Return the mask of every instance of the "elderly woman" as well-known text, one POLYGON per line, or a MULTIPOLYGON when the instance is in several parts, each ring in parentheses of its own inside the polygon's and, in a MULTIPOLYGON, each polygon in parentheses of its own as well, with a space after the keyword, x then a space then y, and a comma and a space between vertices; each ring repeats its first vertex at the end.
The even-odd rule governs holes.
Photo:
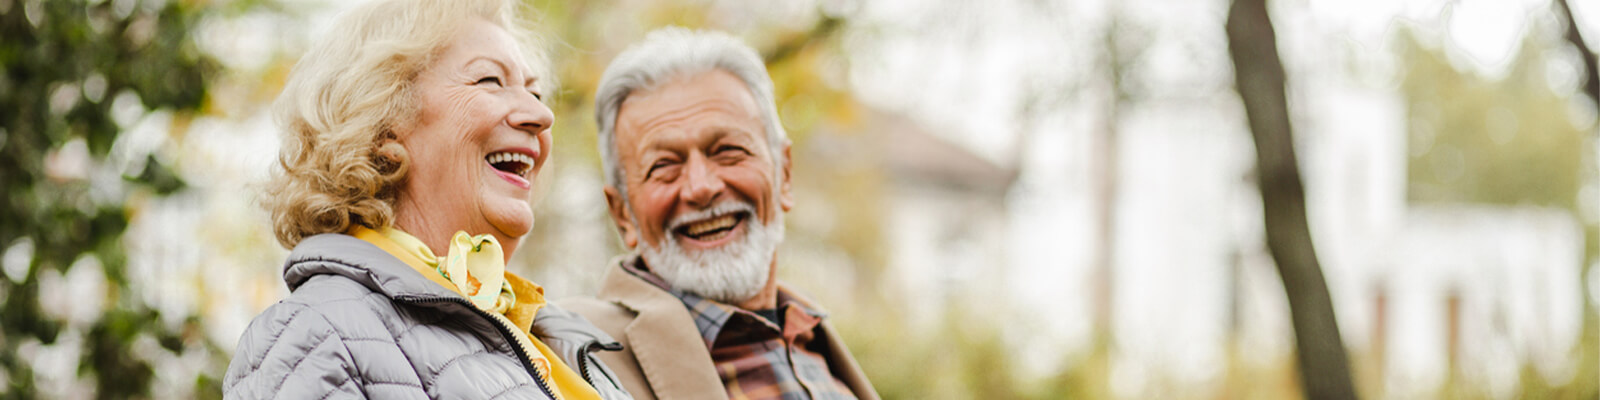
POLYGON ((274 108, 287 135, 278 170, 266 196, 279 242, 293 250, 282 274, 292 294, 257 317, 241 337, 223 384, 228 398, 443 398, 612 399, 629 397, 591 352, 620 349, 616 342, 580 318, 545 304, 542 288, 505 270, 505 265, 534 221, 529 202, 534 181, 551 152, 553 112, 540 101, 549 86, 547 67, 508 0, 380 0, 346 13, 296 66, 274 108))

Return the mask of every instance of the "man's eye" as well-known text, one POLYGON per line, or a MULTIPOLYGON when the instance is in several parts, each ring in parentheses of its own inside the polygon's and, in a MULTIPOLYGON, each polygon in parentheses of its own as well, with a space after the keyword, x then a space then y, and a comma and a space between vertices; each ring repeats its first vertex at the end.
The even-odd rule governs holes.
POLYGON ((493 76, 488 76, 490 77, 485 77, 478 80, 475 84, 479 84, 492 83, 498 86, 502 85, 501 84, 501 80, 497 77, 493 76))
POLYGON ((663 161, 658 161, 652 165, 646 173, 646 178, 649 178, 655 175, 660 170, 672 166, 674 163, 668 160, 661 160, 663 161))

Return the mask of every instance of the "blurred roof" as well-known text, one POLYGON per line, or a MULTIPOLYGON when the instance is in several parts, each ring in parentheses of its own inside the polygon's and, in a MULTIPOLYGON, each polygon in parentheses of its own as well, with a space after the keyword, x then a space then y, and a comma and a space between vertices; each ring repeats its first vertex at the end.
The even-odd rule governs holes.
POLYGON ((930 184, 953 189, 1003 196, 1017 178, 1018 172, 1015 166, 1002 166, 981 157, 968 149, 937 136, 923 125, 903 116, 876 110, 869 110, 864 128, 877 134, 878 143, 887 154, 885 165, 893 180, 930 184))

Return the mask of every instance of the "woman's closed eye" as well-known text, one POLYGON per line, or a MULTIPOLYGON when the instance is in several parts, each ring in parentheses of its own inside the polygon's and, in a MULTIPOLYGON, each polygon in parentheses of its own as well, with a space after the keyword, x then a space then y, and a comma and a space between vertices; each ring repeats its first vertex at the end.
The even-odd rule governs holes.
POLYGON ((502 81, 499 77, 495 76, 488 76, 481 78, 474 83, 477 85, 487 84, 491 83, 497 86, 503 86, 502 81))

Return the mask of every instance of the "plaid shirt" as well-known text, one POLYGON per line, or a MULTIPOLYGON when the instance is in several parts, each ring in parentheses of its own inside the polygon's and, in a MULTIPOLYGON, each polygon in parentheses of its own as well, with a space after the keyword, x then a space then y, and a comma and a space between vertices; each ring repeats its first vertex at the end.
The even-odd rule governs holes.
POLYGON ((651 272, 640 269, 636 263, 623 263, 627 271, 674 295, 685 304, 705 342, 730 399, 736 400, 749 399, 856 399, 848 386, 829 371, 827 359, 810 345, 818 333, 824 314, 808 309, 780 289, 777 297, 778 310, 781 314, 782 327, 753 312, 707 299, 671 288, 660 278, 651 272))

